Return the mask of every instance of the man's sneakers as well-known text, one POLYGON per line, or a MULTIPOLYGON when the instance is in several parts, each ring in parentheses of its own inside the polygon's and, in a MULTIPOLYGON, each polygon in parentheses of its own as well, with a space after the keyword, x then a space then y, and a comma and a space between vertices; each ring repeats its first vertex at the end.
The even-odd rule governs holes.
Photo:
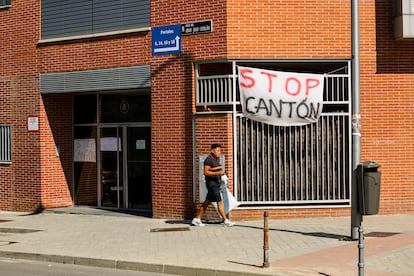
POLYGON ((197 218, 194 218, 192 221, 192 225, 197 226, 204 226, 206 225, 202 223, 201 219, 197 218))
MULTIPOLYGON (((197 226, 205 226, 204 222, 203 224, 201 220, 202 219, 196 218, 194 218, 191 223, 192 225, 197 226)), ((228 219, 226 219, 223 223, 224 226, 226 226, 230 227, 235 225, 236 224, 228 219)))
POLYGON ((223 226, 227 226, 230 227, 235 225, 236 224, 228 219, 226 219, 223 224, 225 225, 223 226))

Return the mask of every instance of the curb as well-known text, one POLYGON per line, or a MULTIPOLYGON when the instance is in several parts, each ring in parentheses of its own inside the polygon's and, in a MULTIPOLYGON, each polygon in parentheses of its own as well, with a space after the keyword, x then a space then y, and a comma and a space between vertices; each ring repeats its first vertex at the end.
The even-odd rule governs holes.
POLYGON ((144 272, 151 272, 163 274, 169 274, 191 276, 261 276, 265 275, 270 276, 281 276, 286 274, 282 274, 271 272, 265 272, 261 273, 237 271, 221 270, 192 267, 179 266, 163 264, 156 264, 115 260, 81 257, 54 255, 22 252, 6 251, 0 251, 0 257, 15 259, 20 259, 45 262, 50 262, 64 264, 69 264, 87 266, 115 269, 139 271, 144 272))

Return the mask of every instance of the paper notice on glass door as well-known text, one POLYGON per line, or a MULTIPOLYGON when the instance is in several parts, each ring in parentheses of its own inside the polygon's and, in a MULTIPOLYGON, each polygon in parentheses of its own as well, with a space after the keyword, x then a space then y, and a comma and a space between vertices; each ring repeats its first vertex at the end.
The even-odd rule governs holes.
POLYGON ((74 157, 74 162, 96 162, 96 144, 95 139, 75 139, 74 142, 74 152, 73 159, 74 157))
POLYGON ((100 150, 103 151, 120 151, 122 150, 121 145, 121 139, 116 137, 104 137, 100 139, 100 150))

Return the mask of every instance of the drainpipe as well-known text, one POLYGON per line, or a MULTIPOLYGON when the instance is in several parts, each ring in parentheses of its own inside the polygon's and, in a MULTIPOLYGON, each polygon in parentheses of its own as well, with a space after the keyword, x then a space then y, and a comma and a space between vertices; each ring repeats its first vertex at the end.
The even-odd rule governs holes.
POLYGON ((351 17, 352 25, 351 29, 352 35, 352 70, 351 74, 352 78, 352 166, 353 170, 351 184, 351 188, 352 192, 351 197, 351 238, 354 240, 358 239, 359 232, 358 232, 362 222, 362 216, 358 209, 358 191, 356 175, 357 167, 360 162, 360 141, 361 137, 360 128, 360 37, 359 14, 359 0, 351 0, 351 17))

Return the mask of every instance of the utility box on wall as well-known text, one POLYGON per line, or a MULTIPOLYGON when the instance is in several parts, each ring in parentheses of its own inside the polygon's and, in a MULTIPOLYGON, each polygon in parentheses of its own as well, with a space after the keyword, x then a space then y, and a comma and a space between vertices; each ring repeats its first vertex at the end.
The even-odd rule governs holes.
POLYGON ((414 38, 414 0, 393 0, 393 21, 394 37, 399 40, 402 39, 414 38))

